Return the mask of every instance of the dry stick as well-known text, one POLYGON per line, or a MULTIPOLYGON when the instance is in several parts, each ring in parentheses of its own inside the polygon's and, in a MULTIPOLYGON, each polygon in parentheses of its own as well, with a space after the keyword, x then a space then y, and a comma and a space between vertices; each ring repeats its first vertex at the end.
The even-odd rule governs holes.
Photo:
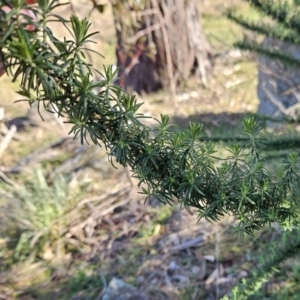
POLYGON ((195 246, 200 243, 203 243, 204 241, 203 235, 192 240, 188 241, 176 246, 170 248, 169 251, 171 252, 175 252, 187 249, 195 246))
POLYGON ((1 170, 0 172, 0 177, 3 181, 12 186, 16 188, 20 188, 20 186, 12 180, 5 175, 1 170))
MULTIPOLYGON (((147 35, 153 31, 161 29, 164 24, 166 23, 169 18, 168 16, 168 18, 164 18, 162 19, 162 23, 156 24, 150 25, 152 26, 147 26, 146 28, 139 31, 134 35, 126 40, 127 43, 135 43, 137 40, 145 35, 147 35)), ((145 11, 143 11, 139 12, 139 16, 148 16, 150 12, 154 15, 155 14, 159 15, 160 13, 160 11, 156 9, 150 9, 152 10, 146 10, 146 14, 145 11)), ((168 14, 171 14, 177 10, 178 9, 174 9, 168 14)), ((151 39, 152 41, 152 38, 151 39)))
POLYGON ((299 89, 300 88, 300 84, 296 85, 295 85, 281 93, 281 94, 278 95, 281 96, 287 95, 294 92, 294 91, 299 89))
POLYGON ((9 143, 13 137, 13 136, 16 132, 17 131, 17 127, 14 125, 12 125, 7 133, 0 144, 0 157, 1 157, 4 151, 8 146, 9 143))
POLYGON ((143 52, 143 48, 142 48, 137 45, 137 50, 135 54, 132 58, 129 64, 125 69, 123 73, 125 78, 126 78, 127 74, 128 75, 135 65, 139 63, 139 59, 143 52))
POLYGON ((259 69, 263 72, 272 76, 278 79, 283 80, 289 85, 292 86, 278 95, 281 96, 287 95, 291 93, 293 93, 294 95, 300 103, 300 100, 297 90, 299 90, 300 86, 300 84, 296 84, 291 80, 289 79, 287 75, 282 74, 278 74, 276 73, 271 69, 265 65, 261 63, 259 63, 259 69), (296 92, 298 94, 295 94, 296 92))
POLYGON ((153 31, 157 30, 161 28, 161 24, 154 24, 150 26, 145 28, 145 29, 139 31, 134 35, 127 39, 127 42, 131 44, 135 43, 138 39, 152 32, 153 31))
POLYGON ((156 9, 146 9, 142 11, 134 11, 130 12, 132 16, 138 17, 142 17, 144 16, 156 14, 158 13, 156 9))
MULTIPOLYGON (((1 122, 0 125, 0 134, 5 135, 9 132, 9 130, 4 123, 1 122)), ((21 137, 16 133, 13 137, 12 139, 18 141, 24 141, 24 138, 21 137)))
MULTIPOLYGON (((146 28, 148 28, 151 26, 150 17, 149 19, 149 14, 145 14, 145 11, 142 12, 144 12, 144 16, 146 25, 146 28)), ((150 31, 147 35, 148 41, 148 45, 152 45, 153 43, 152 33, 151 35, 150 31)), ((148 3, 149 8, 151 4, 150 2, 149 2, 148 3)), ((151 9, 147 9, 153 11, 152 9, 150 8, 151 9)), ((155 11, 154 9, 154 11, 154 13, 155 11)))
MULTIPOLYGON (((107 204, 109 207, 109 205, 106 200, 109 199, 113 199, 113 202, 116 197, 120 197, 120 195, 124 194, 124 191, 118 190, 118 191, 110 193, 107 193, 103 194, 100 196, 91 197, 82 199, 81 201, 77 203, 76 207, 79 209, 82 206, 87 203, 96 202, 104 202, 106 206, 107 204)), ((127 191, 127 189, 125 189, 125 194, 127 191)))
POLYGON ((161 27, 163 38, 163 42, 164 40, 166 54, 167 66, 168 75, 170 83, 170 88, 171 94, 174 99, 174 101, 175 113, 177 110, 177 105, 176 88, 176 84, 174 79, 174 75, 172 62, 171 53, 168 37, 165 23, 166 21, 159 8, 159 5, 157 0, 151 0, 154 8, 157 10, 158 14, 159 22, 161 27))
MULTIPOLYGON (((297 91, 299 89, 300 85, 295 84, 285 76, 281 76, 277 74, 272 70, 263 64, 259 64, 259 68, 261 71, 274 77, 281 80, 283 79, 288 85, 292 86, 277 96, 279 96, 279 97, 290 94, 291 93, 294 95, 298 102, 294 105, 288 108, 284 107, 281 101, 277 100, 273 94, 268 90, 265 82, 262 88, 266 93, 269 99, 284 115, 291 116, 292 118, 296 118, 294 110, 298 108, 299 106, 300 99, 299 94, 297 91)), ((272 79, 271 83, 273 86, 277 84, 272 79)))
MULTIPOLYGON (((111 203, 108 202, 104 203, 104 208, 101 204, 96 207, 95 206, 95 211, 86 219, 80 223, 72 227, 72 232, 75 232, 82 229, 91 222, 96 221, 96 220, 105 216, 110 213, 115 209, 128 203, 131 200, 128 198, 113 204, 113 202, 117 199, 112 199, 111 203)), ((125 189, 125 193, 119 194, 121 198, 124 194, 128 193, 129 189, 125 189)))
POLYGON ((263 89, 266 93, 270 101, 285 115, 289 115, 286 111, 285 107, 283 105, 280 101, 275 98, 275 97, 271 92, 266 86, 266 84, 264 84, 263 87, 263 89))
POLYGON ((0 121, 3 121, 5 115, 5 111, 3 107, 0 107, 0 121))

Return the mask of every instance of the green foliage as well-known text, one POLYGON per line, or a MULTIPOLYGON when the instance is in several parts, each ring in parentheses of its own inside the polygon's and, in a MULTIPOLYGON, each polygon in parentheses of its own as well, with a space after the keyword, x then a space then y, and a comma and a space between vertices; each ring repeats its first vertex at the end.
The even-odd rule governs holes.
POLYGON ((265 168, 262 158, 264 142, 259 136, 260 127, 253 117, 245 119, 243 123, 245 141, 228 147, 231 154, 224 162, 215 156, 215 146, 205 138, 202 132, 202 125, 191 122, 187 129, 176 133, 171 131, 168 116, 162 115, 155 128, 149 128, 140 122, 145 117, 137 112, 141 104, 137 102, 134 96, 130 96, 119 87, 114 85, 115 75, 111 67, 106 67, 100 81, 91 80, 94 69, 85 61, 85 51, 89 51, 87 44, 95 33, 89 33, 90 24, 86 19, 80 20, 74 15, 68 21, 50 12, 57 6, 56 1, 43 0, 40 7, 34 9, 39 21, 35 22, 27 18, 26 23, 36 26, 34 32, 27 31, 21 26, 15 26, 21 8, 27 6, 22 2, 13 8, 15 14, 9 17, 1 15, 3 26, 3 33, 0 43, 8 72, 14 73, 13 80, 20 79, 20 95, 26 97, 30 105, 36 102, 48 109, 54 104, 58 109, 58 113, 66 117, 73 126, 70 132, 80 137, 83 143, 89 136, 96 145, 105 145, 111 163, 115 157, 117 163, 131 168, 133 176, 138 178, 146 198, 155 197, 164 204, 171 204, 176 198, 185 209, 195 208, 199 214, 199 218, 204 218, 209 221, 216 221, 226 214, 232 214, 237 220, 236 232, 242 233, 252 233, 266 224, 277 221, 283 226, 290 228, 298 225, 300 208, 299 203, 299 190, 298 159, 296 154, 290 154, 277 173, 271 173, 265 168), (62 23, 71 32, 73 39, 58 40, 47 25, 53 19, 62 23), (95 93, 96 88, 101 90, 95 93))
MULTIPOLYGON (((299 4, 297 0, 292 2, 287 0, 282 1, 274 0, 244 0, 260 13, 262 18, 260 22, 252 22, 237 14, 237 13, 234 9, 230 9, 227 13, 227 17, 244 28, 262 35, 268 37, 286 42, 297 45, 300 45, 300 37, 299 4)), ((283 62, 289 66, 298 68, 300 65, 300 60, 289 55, 277 49, 268 49, 264 48, 258 43, 245 38, 245 39, 234 44, 235 46, 243 50, 247 50, 265 55, 269 57, 283 62)))
MULTIPOLYGON (((48 109, 57 107, 59 114, 65 116, 73 126, 70 133, 81 137, 82 143, 90 138, 95 145, 102 145, 106 148, 109 159, 113 164, 113 158, 122 166, 129 166, 146 196, 146 200, 153 196, 165 204, 172 204, 176 198, 185 209, 196 208, 200 217, 212 221, 216 221, 225 214, 232 214, 237 221, 236 233, 251 233, 267 224, 276 221, 283 227, 291 229, 299 225, 300 202, 299 161, 296 153, 289 154, 285 161, 277 171, 272 173, 266 169, 264 151, 272 146, 272 141, 267 142, 261 138, 259 122, 251 116, 243 121, 243 134, 228 149, 231 155, 225 160, 217 158, 214 144, 204 136, 201 124, 191 123, 187 129, 174 133, 168 116, 162 115, 155 128, 149 128, 142 123, 144 116, 138 113, 141 103, 114 84, 117 71, 113 72, 111 67, 104 68, 101 80, 95 82, 92 78, 95 71, 85 60, 85 52, 90 50, 87 45, 95 33, 89 33, 91 23, 73 16, 68 21, 52 13, 53 9, 59 5, 56 1, 38 0, 39 6, 34 9, 38 22, 26 17, 24 27, 19 24, 21 9, 26 7, 24 1, 0 1, 0 5, 14 4, 11 14, 0 13, 2 33, 0 42, 7 71, 13 75, 13 81, 20 80, 20 93, 31 105, 36 102, 48 109), (74 39, 58 39, 47 25, 52 21, 58 21, 69 30, 74 39), (36 26, 32 32, 23 28, 28 24, 36 26)), ((37 173, 36 178, 21 191, 17 191, 20 217, 16 221, 19 227, 20 233, 15 255, 18 260, 29 256, 33 248, 43 249, 48 240, 55 241, 60 248, 63 235, 58 225, 66 221, 64 216, 68 206, 64 201, 68 195, 65 182, 58 180, 50 187, 41 173, 37 173)), ((281 24, 276 31, 271 24, 259 25, 250 23, 229 13, 229 17, 245 27, 270 36, 290 42, 299 43, 299 20, 291 14, 287 5, 272 5, 273 2, 249 1, 256 7, 281 24)), ((282 247, 270 249, 270 254, 253 277, 232 291, 233 299, 247 299, 253 295, 284 260, 298 252, 300 247, 299 232, 293 231, 282 247)), ((80 283, 80 290, 85 289, 88 293, 94 284, 100 285, 99 278, 80 271, 69 283, 69 290, 75 292, 80 283)), ((299 62, 274 51, 267 54, 274 58, 280 58, 298 66, 299 62)), ((238 45, 247 49, 261 51, 257 44, 246 41, 238 45)), ((166 218, 162 214, 160 223, 166 218)))
POLYGON ((81 269, 76 272, 70 279, 67 283, 67 287, 68 291, 66 299, 70 299, 70 297, 74 298, 74 295, 76 298, 76 294, 80 295, 81 297, 84 296, 84 299, 95 299, 100 293, 103 287, 103 283, 105 283, 105 280, 102 275, 92 270, 86 270, 86 267, 85 269, 81 269))
MULTIPOLYGON (((261 262, 259 268, 253 272, 252 278, 248 279, 244 279, 240 285, 233 288, 232 293, 231 300, 242 300, 251 299, 268 279, 274 274, 278 271, 280 264, 289 258, 299 253, 300 247, 300 233, 298 229, 293 231, 284 233, 281 239, 283 244, 279 246, 277 242, 267 247, 268 256, 264 255, 261 258, 261 262)), ((224 300, 228 299, 228 297, 223 297, 224 300)), ((297 269, 294 271, 297 272, 297 269)))
MULTIPOLYGON (((299 1, 278 1, 256 0, 245 0, 262 15, 261 22, 252 22, 239 15, 233 10, 229 10, 227 16, 233 21, 246 29, 259 34, 265 37, 268 37, 292 44, 296 45, 300 45, 299 1)), ((254 294, 257 296, 257 292, 266 281, 274 274, 281 263, 299 252, 300 241, 299 238, 299 229, 285 235, 285 240, 282 247, 278 247, 278 245, 274 245, 267 258, 261 265, 259 270, 253 274, 253 278, 246 280, 239 286, 233 289, 231 299, 251 299, 254 294)), ((234 45, 238 48, 265 55, 272 59, 277 60, 292 68, 298 68, 300 65, 300 60, 277 49, 267 49, 257 42, 246 39, 234 45)), ((298 136, 286 137, 282 136, 266 143, 266 149, 270 150, 274 149, 277 152, 268 152, 263 156, 266 160, 274 158, 278 159, 282 153, 278 152, 282 149, 298 148, 298 136)), ((292 165, 296 154, 290 155, 288 159, 292 165)), ((283 299, 287 297, 281 292, 277 299, 283 299)), ((283 174, 283 169, 277 173, 280 179, 283 174)), ((294 188, 298 189, 300 183, 294 181, 295 185, 294 188)), ((290 172, 300 172, 295 170, 290 166, 290 172)), ((297 197, 292 190, 293 197, 297 197)), ((292 299, 290 294, 287 299, 292 299)), ((295 216, 290 216, 291 220, 295 216)), ((298 123, 299 119, 294 121, 298 123)))

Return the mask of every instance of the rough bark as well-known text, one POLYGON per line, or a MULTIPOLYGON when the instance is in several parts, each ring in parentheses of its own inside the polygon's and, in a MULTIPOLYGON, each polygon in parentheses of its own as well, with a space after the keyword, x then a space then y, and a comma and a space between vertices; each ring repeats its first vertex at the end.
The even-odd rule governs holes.
POLYGON ((128 1, 117 0, 112 2, 117 36, 117 65, 119 69, 120 85, 127 89, 131 89, 138 92, 144 91, 149 92, 155 91, 163 87, 175 85, 188 78, 192 73, 196 73, 201 79, 204 85, 206 82, 206 78, 211 68, 211 64, 209 56, 209 46, 203 34, 200 22, 200 16, 197 9, 197 0, 139 0, 128 1))

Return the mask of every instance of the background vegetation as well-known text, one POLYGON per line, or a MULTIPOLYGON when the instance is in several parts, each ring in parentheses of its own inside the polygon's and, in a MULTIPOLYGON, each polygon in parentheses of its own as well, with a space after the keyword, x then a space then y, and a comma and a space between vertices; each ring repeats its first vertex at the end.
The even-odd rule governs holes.
MULTIPOLYGON (((256 233, 254 237, 239 238, 232 234, 234 222, 230 217, 223 218, 219 224, 210 224, 203 221, 197 223, 197 215, 192 216, 176 207, 162 206, 154 199, 144 204, 126 170, 121 168, 114 170, 107 161, 105 152, 94 147, 80 146, 79 141, 64 138, 68 128, 50 117, 47 124, 40 122, 39 117, 34 111, 27 112, 28 106, 19 103, 12 105, 12 99, 19 99, 13 91, 16 87, 10 84, 8 78, 2 78, 0 87, 2 92, 1 105, 5 110, 5 117, 2 123, 4 130, 16 124, 18 131, 2 155, 1 211, 1 251, 0 256, 1 292, 8 299, 96 299, 101 297, 110 278, 117 277, 148 292, 150 299, 218 299, 227 292, 243 277, 251 277, 254 269, 259 268, 261 259, 272 243, 282 244, 283 236, 281 230, 275 224, 256 233)), ((245 115, 255 113, 258 101, 256 97, 256 64, 254 56, 232 49, 232 44, 246 34, 243 30, 226 19, 223 13, 228 6, 236 5, 252 18, 256 18, 255 14, 239 2, 210 1, 201 5, 203 28, 216 53, 214 73, 207 88, 199 88, 200 84, 196 78, 180 86, 179 110, 175 111, 166 91, 155 94, 138 96, 145 104, 141 111, 157 118, 162 111, 172 116, 172 122, 184 127, 190 119, 204 123, 207 136, 231 137, 240 130, 241 120, 245 115)), ((296 257, 284 263, 280 272, 269 281, 255 298, 259 299, 297 299, 300 267, 296 257)), ((94 47, 106 56, 105 62, 99 56, 92 57, 93 63, 97 65, 114 63, 114 38, 110 12, 108 8, 101 18, 97 12, 93 12, 91 21, 96 29, 100 29, 98 44, 94 47)), ((271 134, 278 135, 295 135, 299 128, 288 125, 271 134)), ((72 6, 78 14, 85 16, 89 13, 89 7, 78 2, 72 6), (86 10, 78 9, 86 6, 86 10)), ((278 154, 286 153, 275 148, 273 155, 269 157, 270 168, 275 168, 279 161, 278 154)), ((226 145, 220 145, 218 150, 226 156, 226 145)), ((60 13, 67 16, 71 9, 64 7, 60 13)), ((264 133, 270 135, 266 128, 264 133)))

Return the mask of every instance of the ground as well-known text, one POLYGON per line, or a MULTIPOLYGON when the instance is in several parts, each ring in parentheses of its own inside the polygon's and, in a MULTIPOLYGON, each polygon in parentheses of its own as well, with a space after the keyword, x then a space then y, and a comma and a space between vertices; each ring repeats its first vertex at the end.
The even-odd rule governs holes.
MULTIPOLYGON (((4 181, 0 183, 0 217, 2 221, 0 233, 0 299, 101 299, 111 278, 117 277, 143 291, 149 299, 219 299, 244 277, 250 277, 255 269, 259 267, 259 260, 271 242, 280 242, 281 231, 275 224, 258 232, 255 236, 238 237, 233 232, 234 220, 229 216, 224 217, 216 225, 197 218, 197 212, 183 211, 175 201, 174 206, 163 206, 153 199, 146 204, 128 170, 122 168, 114 169, 107 160, 105 150, 98 147, 83 145, 71 138, 66 138, 67 127, 61 128, 58 121, 48 116, 48 122, 41 122, 34 108, 28 113, 29 106, 26 102, 13 103, 20 98, 15 92, 18 83, 11 84, 7 76, 0 79, 1 105, 5 110, 4 124, 8 127, 17 124, 17 133, 2 154, 0 176, 4 181)), ((257 76, 256 60, 254 56, 232 48, 232 43, 243 36, 244 32, 223 15, 227 7, 237 5, 252 18, 257 17, 238 1, 209 0, 201 2, 202 26, 215 54, 214 71, 206 88, 201 87, 200 79, 192 78, 178 88, 177 110, 168 90, 149 95, 137 95, 138 100, 144 102, 141 111, 156 118, 162 113, 169 114, 172 122, 183 128, 191 121, 204 123, 204 133, 208 136, 231 136, 240 132, 241 119, 246 115, 255 113, 258 103, 256 94, 257 76)), ((280 274, 271 279, 256 299, 297 299, 300 265, 296 258, 287 261, 280 274), (277 295, 280 290, 283 294, 277 295)), ((91 59, 94 67, 101 69, 103 64, 114 64, 114 30, 109 5, 103 16, 94 11, 89 18, 93 25, 91 29, 101 31, 93 47, 104 55, 105 59, 93 55, 91 59)), ((90 11, 89 1, 74 1, 73 9, 81 16, 87 16, 90 11)), ((225 145, 218 145, 219 155, 226 155, 225 145)), ((60 13, 66 16, 72 9, 67 5, 60 13)), ((53 29, 63 36, 64 32, 56 24, 53 29)), ((285 132, 290 132, 291 128, 284 128, 285 132)))

